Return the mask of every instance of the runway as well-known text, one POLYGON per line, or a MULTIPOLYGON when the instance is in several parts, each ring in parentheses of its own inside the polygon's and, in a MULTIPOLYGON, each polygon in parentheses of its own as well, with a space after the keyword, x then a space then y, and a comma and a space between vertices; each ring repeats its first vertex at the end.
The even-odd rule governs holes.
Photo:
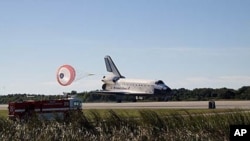
MULTIPOLYGON (((144 102, 124 103, 83 103, 83 109, 208 109, 208 101, 183 101, 181 102, 144 102)), ((239 108, 246 109, 250 109, 250 101, 215 101, 216 108, 223 109, 230 109, 239 108)))
MULTIPOLYGON (((184 101, 178 102, 174 101, 171 101, 167 102, 133 102, 126 103, 128 102, 120 103, 83 103, 83 109, 208 109, 208 101, 184 101)), ((250 101, 215 101, 216 109, 233 109, 237 108, 246 109, 250 109, 250 101)), ((7 110, 8 105, 0 105, 0 110, 7 110)))

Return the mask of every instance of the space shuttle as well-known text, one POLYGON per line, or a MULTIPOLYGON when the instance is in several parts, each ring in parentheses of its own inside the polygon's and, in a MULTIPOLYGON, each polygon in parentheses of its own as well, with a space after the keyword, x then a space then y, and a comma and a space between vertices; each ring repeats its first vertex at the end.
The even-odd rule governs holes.
POLYGON ((100 93, 107 94, 123 95, 138 96, 151 96, 149 95, 156 96, 167 96, 171 90, 162 80, 154 80, 134 79, 129 79, 123 76, 119 71, 110 56, 106 55, 104 58, 106 69, 109 74, 104 76, 103 77, 101 81, 103 82, 102 89, 103 90, 99 91, 100 93))

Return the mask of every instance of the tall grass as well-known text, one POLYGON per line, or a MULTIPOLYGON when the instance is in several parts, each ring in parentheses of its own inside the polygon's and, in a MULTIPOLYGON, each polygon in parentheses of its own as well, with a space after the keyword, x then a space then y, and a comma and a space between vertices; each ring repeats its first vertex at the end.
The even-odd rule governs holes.
POLYGON ((58 119, 51 121, 32 119, 27 122, 15 122, 7 120, 6 118, 0 117, 0 140, 6 141, 10 140, 33 141, 47 141, 45 140, 62 141, 72 140, 79 141, 87 141, 98 140, 102 141, 111 140, 126 140, 137 141, 167 140, 171 141, 182 140, 200 140, 198 141, 207 140, 229 140, 229 126, 235 124, 250 124, 250 112, 241 112, 236 110, 226 113, 222 113, 198 114, 186 112, 185 114, 176 113, 164 114, 158 113, 151 110, 139 110, 139 117, 133 117, 129 116, 129 113, 118 113, 111 110, 102 115, 96 111, 91 111, 87 114, 73 115, 66 121, 58 119))

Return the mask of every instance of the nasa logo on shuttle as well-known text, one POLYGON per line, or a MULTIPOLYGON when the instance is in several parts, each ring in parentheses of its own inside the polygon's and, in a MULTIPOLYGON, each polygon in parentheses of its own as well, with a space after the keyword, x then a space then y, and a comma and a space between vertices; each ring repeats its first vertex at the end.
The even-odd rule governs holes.
POLYGON ((125 90, 129 90, 130 88, 131 87, 126 87, 114 86, 113 89, 118 89, 125 90))

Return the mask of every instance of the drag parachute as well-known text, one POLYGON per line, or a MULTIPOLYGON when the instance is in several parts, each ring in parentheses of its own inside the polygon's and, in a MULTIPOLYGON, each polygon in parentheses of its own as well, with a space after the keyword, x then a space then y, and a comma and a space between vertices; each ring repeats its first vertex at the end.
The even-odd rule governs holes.
POLYGON ((70 65, 62 65, 57 71, 57 75, 56 75, 58 83, 63 86, 66 86, 70 85, 73 81, 77 81, 85 77, 94 75, 96 74, 91 73, 87 73, 77 72, 76 74, 76 70, 70 65))
POLYGON ((57 72, 57 80, 60 85, 65 86, 69 85, 75 80, 76 74, 75 70, 72 66, 68 65, 64 65, 60 67, 59 68, 57 72))

